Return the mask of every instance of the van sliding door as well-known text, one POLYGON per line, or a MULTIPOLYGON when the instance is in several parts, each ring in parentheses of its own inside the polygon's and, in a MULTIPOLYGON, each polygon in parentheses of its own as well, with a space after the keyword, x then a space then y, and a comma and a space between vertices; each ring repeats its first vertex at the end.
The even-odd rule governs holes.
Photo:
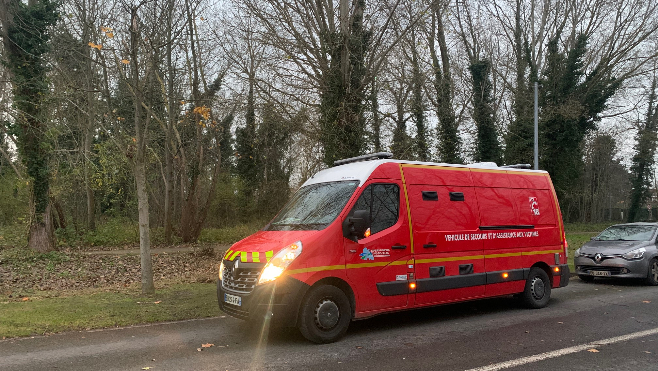
POLYGON ((475 192, 473 188, 469 168, 429 167, 416 167, 409 165, 403 167, 406 180, 413 228, 416 289, 415 300, 416 305, 447 302, 483 296, 485 287, 484 258, 482 252, 482 241, 477 238, 479 219, 475 192))

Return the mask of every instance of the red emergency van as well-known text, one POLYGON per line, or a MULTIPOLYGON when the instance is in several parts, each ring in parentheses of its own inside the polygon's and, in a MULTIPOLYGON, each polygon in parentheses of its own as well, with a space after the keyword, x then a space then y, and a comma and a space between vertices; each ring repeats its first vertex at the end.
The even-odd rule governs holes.
POLYGON ((231 316, 253 320, 267 319, 272 325, 296 326, 307 339, 321 343, 335 341, 345 334, 350 322, 382 313, 490 297, 517 294, 527 306, 538 309, 547 305, 552 289, 568 285, 567 247, 559 205, 548 173, 512 167, 499 167, 492 163, 456 165, 393 160, 385 152, 335 162, 336 166, 319 172, 307 180, 275 218, 260 231, 236 243, 226 252, 220 265, 217 292, 220 309, 231 316))

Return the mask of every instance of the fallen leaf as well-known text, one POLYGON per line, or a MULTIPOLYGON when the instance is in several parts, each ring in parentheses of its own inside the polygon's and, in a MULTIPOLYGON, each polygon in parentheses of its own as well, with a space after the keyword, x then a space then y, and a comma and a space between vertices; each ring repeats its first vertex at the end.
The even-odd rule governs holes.
POLYGON ((161 301, 158 301, 154 302, 154 304, 158 304, 162 302, 161 301))
POLYGON ((126 59, 122 59, 121 62, 121 63, 125 64, 129 64, 130 62, 130 61, 126 59))
POLYGON ((558 324, 563 324, 565 322, 558 322, 558 324))
POLYGON ((29 297, 25 297, 21 299, 23 300, 21 301, 29 301, 29 297))
POLYGON ((202 351, 202 348, 197 348, 197 351, 200 352, 202 351))
POLYGON ((646 300, 644 301, 642 302, 644 303, 651 303, 651 301, 646 300))
POLYGON ((356 346, 356 349, 361 349, 364 347, 360 346, 356 346))
POLYGON ((150 367, 146 366, 148 367, 143 367, 142 370, 149 370, 152 368, 150 367))
POLYGON ((650 354, 652 353, 649 351, 645 351, 645 353, 650 354))
POLYGON ((593 349, 588 349, 588 352, 596 353, 600 352, 596 349, 592 348, 593 349))
POLYGON ((215 344, 207 343, 206 344, 202 344, 201 348, 202 347, 203 348, 207 348, 215 346, 213 345, 215 344))

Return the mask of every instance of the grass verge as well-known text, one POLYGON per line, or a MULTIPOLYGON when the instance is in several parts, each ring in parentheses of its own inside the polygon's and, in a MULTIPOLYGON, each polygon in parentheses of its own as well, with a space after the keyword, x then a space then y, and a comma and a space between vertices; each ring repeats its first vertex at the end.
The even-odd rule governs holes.
POLYGON ((187 284, 177 284, 158 290, 154 296, 143 296, 138 291, 112 292, 102 291, 76 292, 71 294, 51 292, 35 292, 33 296, 18 298, 0 298, 0 339, 4 338, 46 334, 56 332, 105 328, 188 319, 211 317, 219 314, 216 296, 216 285, 207 283, 191 283, 187 284))

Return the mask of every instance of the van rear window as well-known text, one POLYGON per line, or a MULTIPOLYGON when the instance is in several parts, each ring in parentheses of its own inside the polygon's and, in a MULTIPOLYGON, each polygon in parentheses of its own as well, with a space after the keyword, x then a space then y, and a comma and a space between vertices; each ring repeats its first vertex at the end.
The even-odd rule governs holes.
POLYGON ((269 231, 306 230, 322 230, 332 223, 343 209, 357 187, 359 183, 358 181, 346 181, 342 182, 333 182, 313 184, 299 189, 270 224, 263 229, 269 231))

